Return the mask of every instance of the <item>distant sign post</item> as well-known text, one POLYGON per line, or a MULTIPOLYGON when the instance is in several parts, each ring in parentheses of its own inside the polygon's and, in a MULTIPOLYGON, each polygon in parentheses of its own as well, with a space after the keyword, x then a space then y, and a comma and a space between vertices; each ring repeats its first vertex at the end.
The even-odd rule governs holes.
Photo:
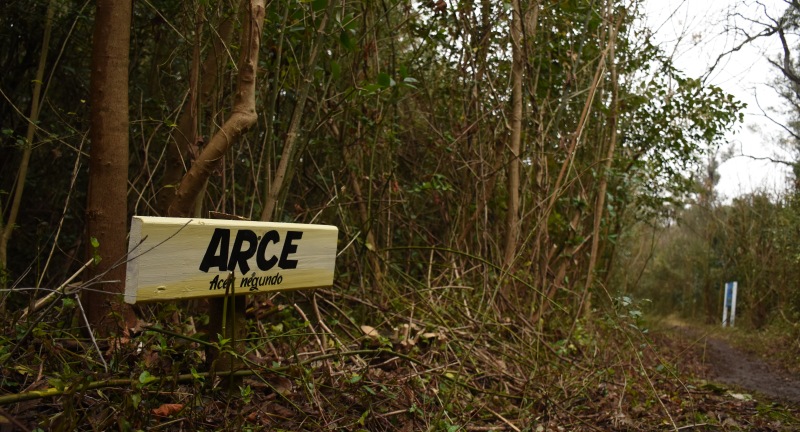
POLYGON ((223 296, 226 292, 238 294, 325 287, 333 284, 338 229, 334 226, 210 219, 190 219, 135 216, 132 221, 129 244, 129 259, 126 278, 125 302, 130 303, 187 299, 191 298, 223 296))
POLYGON ((726 327, 730 322, 730 326, 733 327, 735 318, 736 304, 738 282, 727 282, 724 287, 723 315, 722 320, 722 326, 726 327))

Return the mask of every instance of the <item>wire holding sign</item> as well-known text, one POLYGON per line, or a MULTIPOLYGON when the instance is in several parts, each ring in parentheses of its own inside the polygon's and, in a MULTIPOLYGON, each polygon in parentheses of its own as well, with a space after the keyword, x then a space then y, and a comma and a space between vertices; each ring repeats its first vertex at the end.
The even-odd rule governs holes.
POLYGON ((736 307, 736 302, 738 287, 738 282, 734 281, 735 282, 727 282, 724 287, 723 315, 722 320, 722 326, 725 327, 730 323, 731 328, 734 326, 736 307))

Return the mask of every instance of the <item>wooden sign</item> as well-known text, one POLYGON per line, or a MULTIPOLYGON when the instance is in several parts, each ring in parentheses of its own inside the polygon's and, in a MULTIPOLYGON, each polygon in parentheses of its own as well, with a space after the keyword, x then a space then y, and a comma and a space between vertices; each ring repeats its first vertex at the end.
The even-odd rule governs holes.
POLYGON ((131 225, 126 281, 125 302, 130 303, 221 296, 230 291, 239 294, 323 287, 332 285, 336 252, 338 230, 335 226, 208 219, 193 219, 134 216, 131 225))

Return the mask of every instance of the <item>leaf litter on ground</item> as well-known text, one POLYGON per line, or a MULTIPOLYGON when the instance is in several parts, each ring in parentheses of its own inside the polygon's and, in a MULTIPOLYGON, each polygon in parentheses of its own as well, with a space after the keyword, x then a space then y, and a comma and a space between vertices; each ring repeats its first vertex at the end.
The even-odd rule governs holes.
MULTIPOLYGON (((196 317, 172 310, 161 331, 152 327, 132 336, 126 344, 108 343, 115 349, 103 352, 112 370, 106 374, 91 343, 66 342, 81 340, 80 329, 70 328, 65 321, 41 319, 48 331, 37 332, 1 367, 0 415, 30 430, 92 430, 112 428, 120 430, 298 430, 434 431, 539 430, 800 430, 797 406, 711 380, 711 369, 700 345, 682 332, 667 328, 645 333, 640 317, 608 313, 571 327, 569 321, 542 326, 511 318, 498 311, 459 310, 450 303, 413 299, 401 308, 389 308, 322 290, 312 293, 288 293, 274 296, 268 302, 250 301, 250 329, 241 380, 234 389, 221 387, 219 377, 206 371, 202 333, 181 334, 196 317)), ((7 330, 3 337, 13 343, 15 333, 7 330)), ((159 322, 155 311, 148 321, 159 322)))

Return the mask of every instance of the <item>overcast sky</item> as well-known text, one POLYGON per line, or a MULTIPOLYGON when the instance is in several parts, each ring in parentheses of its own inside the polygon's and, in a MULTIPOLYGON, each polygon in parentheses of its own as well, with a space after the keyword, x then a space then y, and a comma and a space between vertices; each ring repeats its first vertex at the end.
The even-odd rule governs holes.
MULTIPOLYGON (((763 11, 754 0, 646 0, 646 11, 650 28, 655 30, 658 43, 669 53, 673 53, 676 66, 691 77, 699 77, 705 74, 718 57, 741 43, 744 37, 726 31, 726 27, 750 25, 744 18, 735 16, 733 12, 763 20, 763 11)), ((709 82, 722 88, 747 104, 743 126, 728 136, 735 155, 789 159, 788 154, 775 144, 781 129, 763 114, 762 108, 775 117, 774 110, 780 108, 781 102, 769 85, 778 75, 775 69, 766 58, 779 59, 780 41, 775 37, 757 41, 726 57, 709 77, 709 82)), ((741 156, 727 159, 719 168, 721 179, 716 189, 723 199, 765 188, 771 191, 782 190, 786 182, 786 166, 741 156)), ((777 17, 784 8, 783 0, 765 0, 760 2, 773 17, 777 17)))

